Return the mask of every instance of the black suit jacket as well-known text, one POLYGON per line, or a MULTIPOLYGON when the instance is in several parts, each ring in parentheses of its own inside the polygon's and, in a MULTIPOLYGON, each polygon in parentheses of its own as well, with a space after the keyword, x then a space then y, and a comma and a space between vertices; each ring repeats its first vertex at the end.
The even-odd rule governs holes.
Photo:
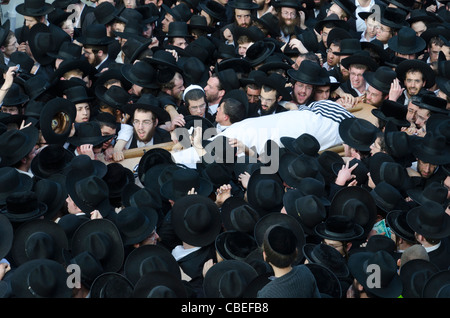
POLYGON ((430 259, 430 262, 436 265, 439 269, 440 270, 447 270, 450 266, 450 255, 448 237, 442 240, 441 241, 441 245, 435 250, 428 252, 428 255, 430 259))
MULTIPOLYGON (((171 141, 171 137, 169 132, 161 128, 157 127, 154 134, 153 139, 153 143, 154 145, 171 141)), ((129 149, 138 148, 137 145, 137 141, 134 135, 133 136, 129 149)))

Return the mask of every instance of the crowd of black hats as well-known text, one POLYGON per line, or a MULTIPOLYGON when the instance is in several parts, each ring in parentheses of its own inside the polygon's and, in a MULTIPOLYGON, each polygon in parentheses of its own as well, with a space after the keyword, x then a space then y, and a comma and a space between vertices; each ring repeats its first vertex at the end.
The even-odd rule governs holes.
MULTIPOLYGON (((333 83, 324 68, 306 63, 297 70, 293 69, 298 50, 283 46, 276 15, 255 16, 258 5, 251 1, 233 0, 224 5, 213 0, 162 1, 161 10, 153 3, 138 1, 136 8, 127 8, 124 3, 87 3, 86 16, 72 37, 60 32, 62 24, 73 12, 65 11, 78 0, 55 0, 51 5, 42 0, 26 0, 15 8, 23 16, 47 16, 50 24, 39 23, 29 29, 25 26, 16 29, 17 43, 28 42, 31 55, 17 51, 1 67, 5 74, 10 66, 21 66, 2 102, 2 107, 16 106, 23 112, 16 115, 0 112, 0 264, 7 263, 8 269, 0 281, 0 298, 74 298, 81 285, 89 298, 253 298, 273 279, 274 269, 264 260, 262 248, 266 233, 276 224, 295 233, 287 244, 271 242, 281 250, 295 249, 299 252, 292 266, 306 266, 314 276, 321 296, 325 298, 351 298, 355 292, 354 281, 358 282, 371 298, 450 298, 450 223, 449 200, 450 156, 449 65, 442 51, 433 67, 426 62, 428 40, 438 36, 449 47, 450 8, 447 1, 439 1, 441 7, 434 12, 425 10, 437 1, 401 1, 377 2, 382 8, 381 23, 400 31, 390 40, 388 50, 376 41, 363 43, 354 25, 357 17, 355 3, 347 0, 323 1, 303 1, 283 0, 270 2, 275 8, 288 7, 304 11, 306 28, 297 30, 295 35, 310 52, 326 57, 326 49, 313 33, 332 23, 334 32, 327 37, 341 38, 341 55, 349 55, 341 62, 345 66, 355 63, 367 65, 369 70, 364 76, 369 84, 387 94, 393 78, 402 79, 409 68, 421 69, 427 78, 425 89, 438 89, 446 94, 448 100, 425 94, 413 102, 432 111, 425 136, 410 135, 399 128, 408 126, 405 105, 387 100, 371 113, 386 124, 382 129, 366 119, 353 117, 340 120, 338 134, 346 145, 366 155, 346 162, 341 154, 321 147, 316 136, 305 133, 296 138, 283 136, 280 145, 269 139, 263 152, 239 162, 233 148, 233 163, 224 159, 230 148, 226 137, 205 142, 203 147, 215 162, 201 161, 193 168, 176 162, 168 150, 157 148, 146 151, 133 171, 118 162, 108 163, 75 153, 68 148, 88 144, 99 145, 111 139, 111 135, 102 136, 98 122, 106 114, 100 109, 101 104, 131 115, 137 106, 151 109, 162 124, 171 118, 161 105, 176 105, 169 97, 150 93, 138 96, 128 92, 134 84, 155 92, 178 72, 183 75, 184 85, 206 86, 210 71, 219 74, 224 89, 238 99, 246 95, 237 93, 248 83, 272 85, 288 103, 292 98, 288 78, 313 85, 338 87, 342 78, 333 83), (234 28, 234 37, 245 35, 254 41, 243 58, 237 52, 237 47, 226 43, 220 30, 232 22, 235 8, 252 10, 253 19, 265 27, 234 28), (82 45, 107 46, 110 59, 104 72, 90 64, 82 52, 82 45), (75 103, 84 101, 91 104, 91 119, 72 130, 76 115, 75 103), (18 170, 18 165, 38 144, 39 148, 27 174, 18 170), (336 4, 351 17, 347 22, 325 14, 332 4, 336 4), (435 167, 433 175, 426 178, 414 172, 418 161, 435 167), (418 20, 427 22, 428 30, 418 37, 412 30, 411 23, 418 20), (105 26, 115 21, 125 23, 124 30, 107 36, 105 26), (377 286, 370 285, 370 264, 379 266, 380 280, 377 286), (262 168, 270 163, 265 158, 280 162, 277 173, 266 174, 262 168), (189 44, 183 49, 168 43, 170 37, 184 37, 189 44), (384 151, 370 155, 371 145, 381 139, 384 151), (166 12, 174 18, 166 33, 161 28, 166 12), (75 69, 85 78, 61 79, 75 69), (413 61, 396 57, 394 53, 417 54, 413 61), (69 201, 81 210, 79 214, 69 213, 69 201), (349 168, 350 176, 341 184, 335 183, 349 168), (74 264, 81 269, 74 274, 74 286, 69 284, 74 264), (149 25, 155 28, 151 37, 143 36, 149 25), (206 12, 214 24, 209 25, 199 12, 206 12), (104 85, 111 80, 121 81, 121 87, 104 85), (160 43, 148 50, 154 36, 160 43), (420 244, 419 236, 427 239, 430 246, 420 244), (196 39, 190 32, 194 29, 202 32, 196 39), (245 183, 240 180, 247 172, 250 178, 245 183), (205 273, 204 268, 211 259, 213 263, 205 273), (117 38, 128 39, 121 47, 117 38), (164 49, 176 50, 178 58, 164 49), (213 142, 222 142, 223 152, 213 142), (123 53, 121 63, 115 59, 123 53)), ((9 20, 0 26, 0 44, 4 45, 10 27, 9 20)), ((184 113, 188 129, 194 118, 184 113)), ((211 121, 203 119, 205 127, 215 127, 211 121)), ((250 118, 249 104, 246 100, 246 115, 250 118)))

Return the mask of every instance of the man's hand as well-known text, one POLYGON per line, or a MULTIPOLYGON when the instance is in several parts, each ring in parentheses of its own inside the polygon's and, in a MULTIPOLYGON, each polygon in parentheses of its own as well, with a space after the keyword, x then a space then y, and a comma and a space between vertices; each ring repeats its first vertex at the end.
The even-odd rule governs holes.
POLYGON ((342 166, 341 170, 339 170, 335 183, 338 185, 343 186, 349 181, 354 178, 356 178, 357 177, 353 174, 352 173, 354 169, 358 166, 358 163, 355 164, 351 167, 349 167, 349 162, 351 161, 347 161, 345 165, 342 166))
POLYGON ((231 197, 231 185, 229 184, 225 184, 221 186, 220 187, 216 192, 216 200, 215 202, 218 207, 222 206, 223 202, 230 197, 231 197))
POLYGON ((391 84, 391 89, 390 87, 389 95, 388 99, 396 102, 401 95, 403 94, 404 88, 401 87, 400 82, 396 77, 391 84))
POLYGON ((78 147, 78 152, 81 156, 81 154, 87 155, 93 160, 95 160, 95 155, 93 151, 93 145, 91 144, 84 144, 78 147))

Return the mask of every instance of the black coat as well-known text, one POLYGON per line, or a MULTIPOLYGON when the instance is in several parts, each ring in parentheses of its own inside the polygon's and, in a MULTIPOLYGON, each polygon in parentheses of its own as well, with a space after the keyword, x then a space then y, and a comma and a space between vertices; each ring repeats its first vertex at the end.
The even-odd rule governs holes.
MULTIPOLYGON (((169 132, 157 126, 153 137, 153 143, 154 145, 171 141, 171 137, 169 132)), ((129 149, 132 149, 137 148, 137 140, 134 135, 133 135, 131 143, 129 149)))

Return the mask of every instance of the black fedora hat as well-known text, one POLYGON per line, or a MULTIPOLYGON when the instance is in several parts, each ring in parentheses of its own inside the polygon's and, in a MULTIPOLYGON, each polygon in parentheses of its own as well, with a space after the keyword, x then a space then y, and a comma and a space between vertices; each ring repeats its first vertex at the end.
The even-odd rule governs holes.
POLYGON ((356 7, 355 3, 353 1, 349 0, 334 0, 334 4, 335 2, 340 8, 346 12, 348 16, 354 19, 356 19, 355 13, 356 7))
POLYGON ((147 88, 160 88, 156 80, 156 68, 150 64, 144 61, 138 61, 133 64, 123 64, 121 68, 122 75, 131 83, 140 86, 147 88))
POLYGON ((100 127, 99 123, 96 121, 90 121, 84 122, 79 124, 76 128, 75 134, 67 139, 68 142, 73 145, 78 147, 84 144, 91 144, 95 147, 100 145, 105 142, 111 139, 114 135, 107 135, 103 136, 100 127))
POLYGON ((161 193, 163 197, 176 201, 186 196, 189 190, 190 191, 193 187, 199 196, 208 197, 212 193, 213 189, 213 183, 206 178, 202 177, 200 173, 196 169, 188 168, 185 169, 180 169, 176 171, 170 180, 161 185, 161 193))
POLYGON ((210 244, 214 242, 222 227, 220 212, 216 204, 209 198, 197 194, 185 196, 177 200, 173 206, 172 215, 172 223, 175 233, 182 241, 194 246, 202 247, 210 244))
POLYGON ((432 94, 424 94, 422 95, 418 95, 411 99, 411 102, 415 105, 429 110, 434 113, 435 112, 445 114, 447 115, 450 114, 450 110, 446 109, 447 103, 446 99, 441 98, 432 94))
POLYGON ((36 23, 29 31, 29 46, 35 60, 42 65, 47 65, 53 62, 55 59, 46 53, 55 51, 57 48, 57 43, 56 34, 52 33, 47 25, 43 23, 36 23))
POLYGON ((16 192, 28 191, 32 190, 34 184, 33 180, 29 175, 23 174, 18 172, 15 168, 7 166, 8 167, 0 167, 0 205, 3 206, 6 204, 6 200, 8 196, 16 192))
POLYGON ((444 165, 450 163, 450 149, 448 145, 446 145, 446 140, 445 136, 428 131, 424 137, 420 137, 415 140, 412 151, 416 158, 424 162, 439 165, 444 165))
POLYGON ((367 71, 362 74, 367 83, 376 89, 380 91, 385 94, 389 93, 390 88, 393 81, 397 76, 396 72, 390 68, 386 66, 380 66, 374 71, 367 71))
POLYGON ((334 182, 335 178, 335 174, 333 170, 333 163, 337 163, 341 165, 345 164, 343 158, 337 153, 333 151, 328 150, 324 150, 326 151, 321 152, 317 158, 318 163, 319 165, 319 169, 326 182, 333 180, 334 182))
POLYGON ((403 288, 401 280, 397 272, 397 266, 394 257, 384 250, 376 252, 361 252, 352 254, 349 258, 348 265, 351 273, 356 280, 369 292, 381 298, 396 298, 401 295, 403 288), (368 274, 371 270, 366 271, 369 264, 377 265, 380 271, 379 282, 378 286, 369 286, 368 274))
POLYGON ((424 88, 428 88, 432 87, 435 83, 435 79, 436 75, 430 65, 423 61, 416 59, 411 60, 405 60, 399 63, 395 69, 397 74, 397 78, 402 82, 405 80, 406 72, 411 69, 417 69, 422 72, 424 81, 426 82, 424 88))
POLYGON ((229 198, 224 201, 221 207, 221 215, 222 221, 224 228, 228 231, 237 231, 246 233, 253 234, 254 227, 260 217, 257 211, 251 207, 245 199, 238 197, 233 196, 229 198))
MULTIPOLYGON (((89 221, 90 219, 88 216, 84 215, 79 215, 71 214, 70 213, 62 216, 58 219, 58 223, 64 230, 69 241, 69 247, 71 247, 73 235, 79 226, 85 222, 89 221)), ((65 255, 67 255, 66 252, 65 255)))
POLYGON ((226 9, 224 5, 215 1, 201 1, 199 4, 200 9, 217 21, 222 22, 226 20, 226 9))
MULTIPOLYGON (((49 80, 52 84, 52 85, 56 86, 56 84, 64 74, 70 71, 77 70, 82 72, 82 77, 90 76, 90 78, 94 78, 93 76, 97 73, 97 69, 89 63, 87 59, 83 57, 76 59, 67 59, 62 61, 61 63, 51 76, 49 80)), ((80 83, 84 85, 83 81, 80 78, 80 83)), ((61 85, 67 82, 66 81, 62 81, 61 85)))
POLYGON ((56 53, 52 52, 48 52, 47 54, 55 59, 70 60, 75 60, 81 58, 82 54, 82 47, 72 42, 66 41, 64 41, 61 45, 56 53))
POLYGON ((403 284, 403 289, 402 296, 407 299, 412 298, 422 298, 422 294, 424 286, 433 274, 439 272, 438 267, 429 261, 421 259, 412 259, 405 264, 401 266, 400 274, 399 274, 403 284))
POLYGON ((53 179, 42 179, 37 181, 35 185, 34 190, 38 199, 39 200, 47 205, 47 211, 44 216, 44 219, 54 220, 61 211, 66 202, 67 197, 67 193, 65 189, 61 183, 53 179))
POLYGON ((13 244, 14 238, 14 230, 12 224, 8 218, 4 215, 0 213, 0 238, 2 243, 0 245, 0 256, 2 259, 7 255, 8 255, 10 251, 13 244))
POLYGON ((108 2, 103 2, 96 6, 94 10, 93 10, 96 22, 105 25, 111 22, 116 19, 120 20, 119 16, 120 12, 112 3, 108 2))
POLYGON ((156 228, 158 217, 156 210, 149 208, 144 209, 138 207, 130 206, 120 210, 115 221, 115 223, 121 234, 123 243, 126 246, 131 246, 140 243, 149 237, 156 228))
POLYGON ((131 100, 131 96, 123 87, 116 85, 112 85, 108 88, 103 85, 99 85, 95 87, 95 96, 103 103, 114 108, 118 109, 122 111, 124 110, 124 105, 128 104, 131 100))
POLYGON ((50 3, 46 3, 45 0, 25 0, 24 3, 18 4, 15 8, 16 12, 20 14, 26 16, 31 16, 35 17, 40 16, 44 16, 53 11, 55 9, 54 8, 50 3))
POLYGON ((262 63, 271 55, 272 55, 275 50, 276 46, 274 42, 269 41, 259 40, 253 44, 248 48, 246 52, 246 56, 243 58, 250 62, 253 68, 254 67, 262 63))
POLYGON ((188 30, 192 33, 193 30, 197 29, 205 31, 207 34, 211 34, 215 31, 215 27, 209 26, 208 27, 206 17, 202 16, 203 15, 194 14, 190 19, 188 25, 188 30))
POLYGON ((171 7, 167 6, 169 5, 163 4, 161 6, 165 12, 171 14, 175 21, 181 21, 188 22, 191 17, 193 14, 186 3, 183 2, 171 7))
POLYGON ((122 51, 124 54, 124 61, 123 59, 124 64, 133 64, 136 60, 140 60, 141 59, 140 55, 146 50, 147 50, 149 46, 152 42, 152 39, 141 39, 136 37, 130 36, 127 40, 122 47, 122 51))
POLYGON ((178 37, 185 38, 189 39, 194 37, 193 36, 189 31, 188 27, 188 23, 184 21, 174 21, 169 24, 168 31, 166 35, 169 38, 178 37))
POLYGON ((215 242, 215 246, 216 250, 220 257, 224 260, 235 260, 244 261, 250 253, 258 247, 254 237, 253 233, 249 233, 233 230, 227 230, 217 235, 215 242))
POLYGON ((320 198, 315 195, 310 194, 306 195, 298 190, 291 190, 286 192, 283 198, 284 206, 287 213, 295 218, 302 226, 306 234, 310 235, 314 234, 314 227, 321 222, 324 221, 327 216, 326 208, 321 201, 320 198))
POLYGON ((339 278, 347 278, 350 274, 346 260, 345 260, 337 249, 329 245, 325 244, 320 244, 306 243, 303 247, 303 253, 305 257, 310 263, 319 264, 328 268, 339 278))
MULTIPOLYGON (((146 152, 141 158, 139 162, 138 171, 138 176, 141 181, 146 187, 148 186, 144 181, 146 173, 152 168, 159 165, 166 164, 171 165, 175 165, 174 159, 169 151, 165 149, 161 148, 153 148, 146 152)), ((155 180, 152 178, 153 182, 155 180)))
POLYGON ((293 188, 298 188, 302 179, 308 177, 317 179, 323 182, 323 177, 321 176, 316 158, 303 154, 298 155, 296 154, 287 152, 282 155, 280 159, 280 165, 278 173, 284 183, 293 188))
POLYGON ((406 20, 407 15, 405 11, 401 9, 393 7, 389 7, 381 6, 382 10, 381 11, 380 24, 385 25, 394 29, 399 29, 404 26, 407 25, 406 20))
POLYGON ((75 170, 74 174, 79 175, 86 176, 84 175, 95 176, 101 178, 105 175, 107 171, 107 167, 105 163, 101 161, 97 160, 92 160, 89 156, 85 155, 79 155, 74 157, 63 171, 62 174, 67 176, 69 172, 75 170))
POLYGON ((39 200, 35 192, 31 190, 14 191, 5 198, 5 204, 0 212, 9 218, 10 222, 15 224, 27 222, 31 220, 37 219, 44 215, 47 211, 47 205, 39 200))
POLYGON ((327 217, 324 221, 318 224, 314 229, 315 234, 324 239, 332 240, 337 241, 350 241, 361 238, 364 234, 364 230, 361 225, 355 222, 353 218, 347 215, 332 215, 327 217))
POLYGON ((109 200, 109 189, 107 183, 102 179, 96 176, 88 176, 81 174, 76 169, 71 171, 67 174, 66 183, 66 187, 68 194, 74 202, 83 212, 88 214, 97 209, 103 217, 109 217, 111 213, 115 213, 113 208, 109 200))
POLYGON ((6 22, 2 24, 0 28, 0 46, 4 46, 3 45, 10 30, 10 21, 9 19, 5 21, 6 22))
POLYGON ((279 24, 279 20, 277 16, 273 14, 271 15, 265 15, 265 14, 259 17, 260 18, 257 17, 254 19, 256 23, 259 23, 263 28, 267 30, 268 34, 272 37, 276 38, 280 36, 281 35, 280 30, 279 24))
POLYGON ((84 46, 89 45, 107 45, 111 44, 114 40, 114 38, 107 35, 106 27, 104 24, 96 23, 88 25, 81 36, 77 38, 77 41, 83 44, 84 46))
POLYGON ((41 179, 45 179, 56 173, 62 173, 64 169, 68 166, 71 160, 75 157, 74 153, 73 153, 59 144, 51 144, 41 150, 33 159, 31 163, 30 169, 34 176, 41 179))
POLYGON ((377 127, 367 120, 365 119, 353 117, 354 118, 347 118, 342 121, 339 126, 339 133, 344 143, 355 149, 363 151, 370 151, 370 145, 375 141, 378 130, 379 131, 377 127))
POLYGON ((334 298, 338 298, 336 299, 342 298, 344 290, 339 279, 329 268, 322 265, 318 263, 307 263, 306 266, 312 273, 315 278, 317 285, 319 291, 323 298, 327 298, 329 297, 334 298))
POLYGON ((132 250, 128 255, 125 260, 123 268, 124 274, 133 284, 136 284, 139 279, 143 276, 155 272, 168 272, 178 278, 181 278, 181 272, 176 260, 172 254, 165 248, 159 245, 142 245, 137 248, 132 250))
POLYGON ((430 276, 430 277, 425 284, 422 291, 422 298, 449 298, 450 280, 450 270, 442 270, 444 271, 439 271, 430 276))
POLYGON ((261 168, 257 168, 251 175, 247 187, 247 198, 248 202, 261 216, 271 212, 280 212, 283 204, 284 187, 281 178, 276 174, 265 174, 261 173, 261 168))
POLYGON ((352 64, 359 64, 364 65, 368 67, 368 70, 373 72, 377 70, 378 66, 377 62, 371 58, 370 54, 368 51, 362 50, 358 52, 356 52, 348 57, 341 59, 340 63, 347 69, 349 69, 352 64))
POLYGON ((325 180, 320 180, 316 178, 311 177, 308 177, 304 178, 299 182, 297 190, 298 190, 304 195, 314 195, 318 197, 318 198, 325 207, 329 207, 331 202, 330 201, 327 196, 327 192, 326 190, 327 184, 323 181, 325 180))
POLYGON ((81 252, 80 254, 74 255, 68 250, 63 250, 64 260, 64 265, 68 266, 72 264, 80 266, 81 272, 81 284, 90 289, 95 279, 100 275, 104 273, 103 267, 97 258, 91 253, 87 251, 81 252))
POLYGON ((384 181, 380 181, 370 192, 371 196, 373 197, 378 208, 387 213, 391 211, 399 209, 402 203, 403 197, 400 191, 392 185, 384 181))
POLYGON ((278 95, 282 96, 282 100, 290 100, 290 91, 286 86, 286 78, 282 75, 278 73, 274 72, 264 76, 262 76, 257 74, 255 78, 255 81, 257 81, 261 84, 276 90, 278 95))
POLYGON ((414 242, 416 241, 415 237, 414 232, 408 224, 406 218, 408 211, 402 210, 391 210, 386 216, 386 222, 392 232, 397 236, 409 242, 414 242))
POLYGON ((75 121, 76 113, 76 106, 70 101, 61 97, 56 97, 46 102, 43 108, 39 120, 40 124, 40 128, 45 139, 50 144, 58 144, 63 145, 67 140, 71 132, 72 125, 75 121))
POLYGON ((338 191, 331 200, 331 204, 329 208, 329 216, 334 215, 347 215, 354 219, 355 222, 363 227, 366 233, 371 230, 374 223, 375 223, 377 212, 377 206, 375 201, 368 190, 364 188, 356 186, 349 187, 345 187, 338 191))
POLYGON ((299 155, 304 154, 315 157, 319 157, 320 144, 317 139, 317 138, 312 135, 308 133, 304 133, 297 137, 298 138, 284 136, 279 138, 284 147, 290 151, 299 155))
POLYGON ((387 99, 382 102, 381 107, 372 109, 371 112, 374 116, 386 122, 389 121, 398 127, 410 127, 410 122, 406 120, 406 116, 407 110, 403 104, 393 101, 387 99))
POLYGON ((296 245, 298 252, 295 264, 304 259, 304 257, 302 253, 303 247, 306 242, 306 236, 303 228, 299 222, 292 216, 287 214, 278 212, 269 213, 260 218, 256 225, 255 224, 254 235, 255 239, 259 247, 262 247, 266 233, 269 230, 276 226, 280 226, 284 228, 290 229, 296 238, 296 245))
POLYGON ((20 85, 16 83, 12 82, 11 86, 4 97, 2 102, 2 106, 16 106, 20 108, 24 106, 24 103, 28 102, 30 97, 26 94, 24 94, 22 89, 20 85))
POLYGON ((11 249, 11 254, 15 263, 19 266, 30 260, 37 259, 51 259, 59 262, 63 262, 63 257, 62 250, 69 248, 68 240, 65 231, 56 223, 50 220, 40 219, 35 219, 23 223, 15 230, 13 247, 11 249))
POLYGON ((250 10, 257 9, 258 7, 258 5, 250 0, 236 0, 229 4, 230 6, 231 7, 235 9, 250 10))
POLYGON ((409 210, 407 216, 407 223, 415 232, 428 238, 441 239, 448 236, 450 232, 450 219, 442 205, 436 202, 429 200, 420 205, 409 210))
POLYGON ((114 222, 104 218, 102 219, 93 219, 83 223, 77 229, 73 235, 71 247, 71 251, 73 255, 77 255, 83 252, 88 251, 99 260, 105 272, 117 272, 122 268, 124 260, 124 246, 118 229, 114 222))
POLYGON ((26 262, 18 267, 17 267, 14 273, 11 277, 11 291, 14 296, 18 298, 72 298, 73 290, 68 287, 67 280, 69 276, 63 264, 54 260, 48 259, 36 259, 26 262))
POLYGON ((237 260, 225 260, 215 264, 207 271, 203 281, 203 290, 206 298, 242 298, 244 291, 246 290, 249 283, 258 276, 256 270, 249 264, 243 261, 237 260))
POLYGON ((102 298, 111 298, 116 299, 120 298, 124 299, 131 298, 133 294, 134 285, 122 274, 117 272, 111 271, 105 271, 105 272, 96 277, 91 286, 90 291, 90 298, 98 299, 102 298))
POLYGON ((132 171, 128 168, 117 162, 112 162, 107 165, 107 173, 103 176, 103 180, 107 183, 109 190, 109 194, 110 198, 120 198, 124 187, 129 183, 134 183, 135 181, 134 175, 132 171))
MULTIPOLYGON (((333 13, 333 14, 328 15, 324 18, 316 22, 314 26, 314 30, 320 34, 322 31, 324 25, 332 24, 334 27, 331 29, 338 28, 342 30, 348 31, 349 29, 348 25, 346 21, 339 19, 338 15, 333 13)), ((331 42, 327 40, 328 47, 331 42)))
POLYGON ((287 70, 287 74, 292 80, 312 85, 325 85, 323 79, 317 76, 320 72, 321 66, 316 63, 312 61, 306 60, 300 64, 299 70, 291 69, 287 70))
POLYGON ((68 88, 63 91, 63 95, 65 95, 67 99, 68 99, 75 104, 82 103, 88 103, 92 102, 95 98, 95 97, 89 94, 87 89, 86 86, 82 85, 75 85, 73 86, 68 88))
POLYGON ((131 297, 134 298, 188 298, 188 289, 182 279, 177 277, 172 274, 168 272, 158 271, 143 275, 134 286, 133 291, 131 297))
POLYGON ((342 38, 341 40, 340 47, 340 51, 338 52, 333 52, 334 55, 343 56, 350 56, 362 50, 361 41, 360 43, 359 39, 351 38, 342 38))
POLYGON ((52 87, 51 83, 45 75, 37 74, 27 79, 23 85, 25 92, 29 97, 30 101, 35 100, 42 96, 47 96, 43 94, 46 93, 50 95, 50 96, 54 96, 50 93, 50 88, 52 87))
POLYGON ((424 201, 431 200, 437 202, 444 205, 448 202, 447 196, 448 192, 447 188, 442 184, 436 181, 434 181, 424 186, 426 187, 422 189, 412 188, 407 191, 410 198, 415 202, 422 205, 424 201))
POLYGON ((7 131, 0 135, 0 155, 1 159, 0 166, 12 166, 23 158, 28 155, 35 146, 38 140, 39 136, 39 132, 37 128, 31 125, 31 126, 21 129, 11 129, 7 131))
POLYGON ((412 28, 404 26, 398 32, 398 33, 388 40, 388 45, 390 49, 401 54, 415 54, 421 52, 425 49, 427 44, 424 39, 416 35, 416 32, 412 28))

